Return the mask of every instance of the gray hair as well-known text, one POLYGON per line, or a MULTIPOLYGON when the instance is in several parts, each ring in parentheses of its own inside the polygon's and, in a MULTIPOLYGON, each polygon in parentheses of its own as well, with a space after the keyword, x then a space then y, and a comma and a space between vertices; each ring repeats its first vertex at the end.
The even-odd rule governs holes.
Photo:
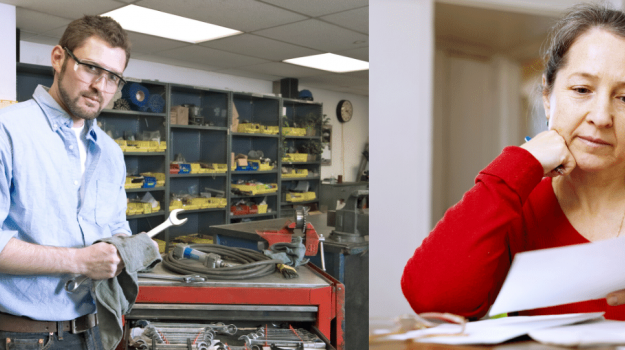
POLYGON ((554 25, 549 36, 548 46, 543 55, 545 64, 545 69, 543 73, 545 78, 545 84, 543 87, 543 94, 547 95, 551 93, 556 76, 559 70, 566 65, 566 55, 568 51, 577 38, 592 28, 599 28, 607 30, 615 34, 625 38, 625 13, 621 11, 610 8, 608 4, 580 4, 571 8, 569 12, 554 25))

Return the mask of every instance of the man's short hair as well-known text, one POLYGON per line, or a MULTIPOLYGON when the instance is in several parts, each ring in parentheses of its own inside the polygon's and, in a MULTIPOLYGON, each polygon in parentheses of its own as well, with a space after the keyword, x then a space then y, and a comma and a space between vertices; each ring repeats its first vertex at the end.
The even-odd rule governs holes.
POLYGON ((126 54, 126 62, 125 67, 127 66, 130 58, 131 43, 126 32, 119 23, 109 17, 105 17, 89 15, 84 15, 82 18, 72 21, 67 27, 58 44, 62 47, 66 47, 71 51, 81 46, 92 36, 96 36, 104 41, 114 48, 123 48, 126 54))

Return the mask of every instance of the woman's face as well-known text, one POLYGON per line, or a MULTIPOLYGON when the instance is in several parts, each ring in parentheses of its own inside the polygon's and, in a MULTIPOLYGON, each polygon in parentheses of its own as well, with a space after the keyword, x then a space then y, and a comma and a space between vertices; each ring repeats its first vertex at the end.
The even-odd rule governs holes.
POLYGON ((586 171, 597 171, 611 168, 612 166, 625 167, 625 39, 602 29, 594 28, 579 36, 568 50, 566 65, 558 71, 551 93, 543 98, 544 105, 550 129, 556 130, 565 140, 579 168, 586 171))

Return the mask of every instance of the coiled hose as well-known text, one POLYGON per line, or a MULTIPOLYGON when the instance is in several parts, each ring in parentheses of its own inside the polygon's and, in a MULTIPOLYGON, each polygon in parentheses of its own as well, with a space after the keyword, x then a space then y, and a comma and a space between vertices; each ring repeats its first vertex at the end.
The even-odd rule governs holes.
POLYGON ((236 248, 213 244, 191 244, 190 247, 205 253, 212 253, 220 255, 222 259, 241 264, 231 267, 209 268, 202 265, 191 265, 185 262, 186 259, 179 260, 173 257, 173 250, 168 253, 163 259, 162 263, 164 267, 174 272, 186 275, 199 274, 208 279, 225 280, 238 280, 261 277, 272 274, 276 269, 276 264, 283 263, 280 259, 272 259, 260 252, 245 248, 236 248))

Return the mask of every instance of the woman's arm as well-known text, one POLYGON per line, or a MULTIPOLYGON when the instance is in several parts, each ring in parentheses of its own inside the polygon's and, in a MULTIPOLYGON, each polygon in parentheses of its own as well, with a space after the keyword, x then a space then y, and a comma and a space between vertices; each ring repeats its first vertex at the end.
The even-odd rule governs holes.
POLYGON ((449 312, 472 318, 478 318, 485 315, 500 289, 509 268, 511 259, 508 235, 511 230, 521 230, 522 225, 521 216, 523 204, 531 192, 544 176, 543 168, 532 154, 518 147, 507 147, 494 161, 477 176, 475 186, 465 194, 460 202, 448 210, 430 234, 417 249, 405 268, 401 283, 404 294, 416 313, 432 311, 449 312))

